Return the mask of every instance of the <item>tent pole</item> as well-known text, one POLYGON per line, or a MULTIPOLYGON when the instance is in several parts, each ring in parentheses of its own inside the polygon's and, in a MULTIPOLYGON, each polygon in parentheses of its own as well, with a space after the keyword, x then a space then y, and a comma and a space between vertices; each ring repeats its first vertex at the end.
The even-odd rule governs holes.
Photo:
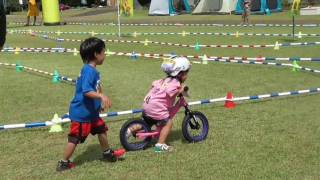
POLYGON ((121 35, 121 31, 120 18, 120 0, 116 1, 119 3, 117 5, 118 9, 118 13, 117 11, 118 19, 118 36, 120 39, 121 35))

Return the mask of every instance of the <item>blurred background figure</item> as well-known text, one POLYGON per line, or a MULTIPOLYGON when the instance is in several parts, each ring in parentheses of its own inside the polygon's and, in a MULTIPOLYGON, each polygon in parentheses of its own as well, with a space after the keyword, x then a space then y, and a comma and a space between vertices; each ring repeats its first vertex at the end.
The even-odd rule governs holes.
POLYGON ((4 0, 0 0, 0 50, 1 50, 5 42, 6 36, 6 22, 5 9, 4 5, 5 7, 5 2, 4 0))
POLYGON ((40 0, 29 0, 28 3, 27 21, 26 26, 29 26, 30 21, 30 17, 33 16, 34 18, 33 25, 36 25, 36 19, 38 15, 39 17, 39 13, 38 6, 37 4, 40 3, 40 0))

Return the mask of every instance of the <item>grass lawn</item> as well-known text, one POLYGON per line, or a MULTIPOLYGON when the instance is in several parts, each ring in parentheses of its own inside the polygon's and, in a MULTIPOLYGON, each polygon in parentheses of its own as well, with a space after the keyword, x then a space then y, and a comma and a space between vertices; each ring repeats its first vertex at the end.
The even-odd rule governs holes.
MULTIPOLYGON (((152 148, 143 151, 127 152, 125 160, 113 164, 100 161, 101 154, 97 137, 90 136, 84 144, 78 146, 72 160, 76 163, 77 167, 73 170, 58 174, 55 170, 57 162, 61 157, 67 141, 68 124, 63 125, 64 133, 49 133, 49 128, 6 130, 0 132, 0 179, 155 179, 320 179, 320 127, 319 94, 312 94, 278 98, 260 101, 242 102, 234 109, 226 109, 220 104, 212 104, 192 107, 192 109, 203 112, 207 116, 210 126, 208 138, 201 143, 189 144, 182 138, 181 125, 184 113, 180 112, 174 120, 174 127, 168 141, 176 150, 172 153, 156 154, 152 148)), ((223 97, 229 90, 237 97, 320 87, 320 75, 302 71, 294 72, 289 68, 261 65, 249 65, 211 62, 207 65, 193 64, 186 84, 190 87, 190 101, 223 97)), ((67 112, 70 101, 74 93, 74 86, 66 83, 53 84, 50 77, 31 72, 16 73, 14 67, 0 66, 0 125, 33 122, 43 122, 51 119, 54 113, 61 115, 67 112)), ((112 99, 113 105, 107 112, 140 109, 143 99, 153 80, 163 78, 164 74, 159 69, 161 61, 156 59, 140 58, 136 61, 124 56, 107 56, 104 65, 97 67, 100 72, 104 91, 112 99)), ((107 43, 107 48, 114 52, 174 53, 188 55, 228 56, 265 57, 320 57, 319 46, 281 47, 277 52, 271 48, 203 48, 199 51, 183 47, 119 43, 107 43)), ((15 63, 19 61, 22 65, 50 72, 57 68, 60 74, 76 79, 83 64, 79 55, 50 53, 0 53, 0 62, 15 63)), ((267 44, 295 42, 320 42, 320 37, 307 37, 293 41, 291 37, 274 37, 246 36, 237 38, 232 36, 205 36, 158 35, 154 36, 122 37, 123 40, 146 40, 194 45, 197 41, 203 44, 267 44)), ((123 26, 121 32, 202 32, 291 33, 291 29, 283 27, 219 27, 155 26, 123 26)), ((196 16, 186 15, 171 17, 147 17, 145 11, 138 11, 136 17, 121 19, 126 23, 164 22, 191 23, 213 23, 238 24, 241 16, 196 16)), ((25 26, 10 24, 8 29, 27 29, 48 31, 117 32, 117 26, 89 26, 77 25, 55 26, 25 26)), ((8 34, 6 45, 12 47, 57 47, 56 41, 28 35, 8 34)), ((69 10, 62 14, 65 21, 73 22, 116 22, 116 17, 114 13, 83 16, 95 10, 69 10)), ((108 138, 113 148, 120 148, 119 131, 126 119, 140 115, 128 115, 105 119, 109 127, 108 138)), ((273 14, 269 16, 251 16, 253 23, 290 23, 290 17, 285 13, 273 14)), ((298 16, 297 23, 319 23, 320 16, 305 17, 298 16)), ((300 27, 295 32, 320 34, 320 28, 300 27)), ((25 12, 8 16, 8 22, 24 21, 25 12)), ((319 62, 298 62, 301 66, 320 69, 319 62)), ((76 35, 62 34, 59 38, 85 39, 90 35, 76 35)), ((79 42, 61 42, 62 47, 79 49, 79 42)), ((114 36, 97 36, 106 39, 119 39, 114 36)))

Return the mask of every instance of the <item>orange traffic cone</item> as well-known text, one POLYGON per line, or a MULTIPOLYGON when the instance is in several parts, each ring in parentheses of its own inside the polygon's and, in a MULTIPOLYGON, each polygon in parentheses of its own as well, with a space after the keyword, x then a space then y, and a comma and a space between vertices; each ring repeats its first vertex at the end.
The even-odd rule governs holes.
POLYGON ((235 107, 236 105, 233 101, 233 96, 231 92, 228 92, 226 98, 226 100, 224 106, 229 109, 231 109, 235 107))

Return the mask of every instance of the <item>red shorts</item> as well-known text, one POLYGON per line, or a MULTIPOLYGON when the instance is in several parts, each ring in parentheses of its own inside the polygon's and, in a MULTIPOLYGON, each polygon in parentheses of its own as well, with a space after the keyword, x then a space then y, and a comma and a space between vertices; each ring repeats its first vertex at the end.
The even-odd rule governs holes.
POLYGON ((89 134, 91 133, 92 135, 105 133, 108 129, 108 128, 103 120, 101 118, 93 122, 86 122, 80 123, 82 122, 71 121, 70 130, 69 134, 68 135, 68 142, 70 142, 76 144, 83 143, 89 134))

